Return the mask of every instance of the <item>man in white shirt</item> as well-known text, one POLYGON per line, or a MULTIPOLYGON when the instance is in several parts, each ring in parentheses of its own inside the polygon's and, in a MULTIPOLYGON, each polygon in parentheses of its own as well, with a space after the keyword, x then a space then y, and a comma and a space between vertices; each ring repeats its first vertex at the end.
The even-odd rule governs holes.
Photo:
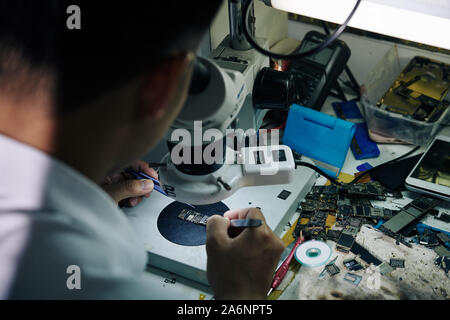
MULTIPOLYGON (((79 12, 67 9, 78 1, 0 0, 0 299, 77 299, 131 299, 168 298, 154 291, 145 274, 146 253, 117 204, 123 200, 134 206, 152 191, 153 183, 149 180, 108 180, 103 189, 99 187, 111 173, 119 171, 152 148, 161 137, 182 107, 190 80, 194 55, 200 39, 214 15, 221 1, 150 1, 143 7, 144 1, 128 1, 120 6, 110 2, 90 1, 78 5, 79 12), (78 267, 81 272, 81 285, 69 277, 78 267)), ((232 239, 228 234, 229 219, 241 217, 265 219, 257 209, 242 209, 209 219, 207 228, 208 278, 217 299, 263 299, 269 288, 275 267, 283 248, 282 243, 266 225, 242 233, 232 239)), ((134 164, 151 175, 157 174, 142 162, 134 164)))

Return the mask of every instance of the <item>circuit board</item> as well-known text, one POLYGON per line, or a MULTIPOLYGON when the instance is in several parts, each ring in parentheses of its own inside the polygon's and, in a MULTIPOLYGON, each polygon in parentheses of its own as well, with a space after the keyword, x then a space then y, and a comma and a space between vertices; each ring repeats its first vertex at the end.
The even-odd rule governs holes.
POLYGON ((368 222, 372 223, 381 219, 389 219, 394 216, 396 212, 383 208, 374 208, 371 204, 370 200, 384 200, 388 196, 392 196, 392 194, 377 182, 367 182, 369 183, 349 184, 344 184, 340 186, 331 185, 327 186, 314 186, 298 207, 300 214, 297 224, 293 233, 294 238, 299 236, 301 230, 307 239, 320 239, 325 240, 329 238, 337 242, 342 251, 348 252, 353 244, 357 234, 364 222, 368 222), (334 216, 333 225, 336 221, 338 227, 342 227, 342 230, 330 230, 332 226, 327 225, 327 219, 329 215, 334 216), (326 233, 330 233, 329 237, 326 233))
POLYGON ((448 106, 449 102, 447 98, 450 86, 450 65, 422 57, 414 57, 405 68, 377 104, 379 108, 395 113, 400 114, 419 121, 432 122, 438 119, 448 106))
POLYGON ((200 225, 202 225, 206 226, 209 217, 208 215, 204 215, 189 209, 183 209, 177 217, 182 220, 188 222, 200 225))

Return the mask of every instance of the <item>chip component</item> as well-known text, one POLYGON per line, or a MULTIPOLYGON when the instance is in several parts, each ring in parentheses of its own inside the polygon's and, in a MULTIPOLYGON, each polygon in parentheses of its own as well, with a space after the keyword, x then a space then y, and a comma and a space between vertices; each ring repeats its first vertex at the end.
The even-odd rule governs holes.
POLYGON ((367 182, 369 183, 349 184, 345 185, 345 190, 349 197, 355 197, 359 198, 362 197, 371 199, 376 200, 386 200, 386 192, 384 188, 380 183, 376 182, 367 182))
POLYGON ((327 239, 337 242, 341 233, 341 230, 328 230, 327 235, 327 239))
POLYGON ((395 269, 385 262, 384 262, 378 266, 378 271, 379 269, 380 274, 385 275, 393 271, 395 269))
POLYGON ((361 282, 362 278, 362 277, 356 274, 350 273, 346 273, 344 277, 344 280, 348 281, 352 283, 356 286, 361 282))
POLYGON ((412 222, 419 218, 425 214, 440 202, 423 196, 413 201, 402 209, 398 214, 394 216, 382 225, 379 229, 389 235, 391 234, 388 232, 396 233, 401 231, 405 227, 412 222))
POLYGON ((330 276, 333 276, 339 273, 340 271, 340 269, 334 264, 330 264, 325 267, 325 268, 327 272, 328 272, 330 276))
POLYGON ((352 218, 349 218, 348 222, 349 226, 353 227, 359 230, 363 222, 362 219, 354 218, 350 217, 352 218))
POLYGON ((338 213, 338 217, 342 219, 347 216, 359 217, 364 218, 371 218, 378 219, 383 218, 388 219, 392 217, 393 213, 391 210, 383 208, 374 208, 370 206, 344 204, 340 204, 337 211, 338 213))
POLYGON ((437 238, 445 244, 445 243, 450 242, 450 238, 444 233, 442 232, 440 232, 436 234, 437 238))
POLYGON ((405 266, 405 261, 406 260, 402 259, 391 258, 389 263, 391 267, 396 268, 404 268, 405 266))
POLYGON ((207 221, 209 217, 208 215, 204 215, 189 209, 182 209, 182 210, 178 216, 179 219, 192 223, 206 226, 207 221))
POLYGON ((355 258, 351 258, 343 261, 344 266, 348 269, 352 271, 357 271, 363 269, 363 267, 355 258))
POLYGON ((342 252, 348 253, 351 249, 355 241, 355 237, 346 233, 342 232, 336 245, 336 249, 342 252))
POLYGON ((278 196, 277 197, 283 200, 285 200, 290 196, 291 192, 286 190, 282 190, 278 196))

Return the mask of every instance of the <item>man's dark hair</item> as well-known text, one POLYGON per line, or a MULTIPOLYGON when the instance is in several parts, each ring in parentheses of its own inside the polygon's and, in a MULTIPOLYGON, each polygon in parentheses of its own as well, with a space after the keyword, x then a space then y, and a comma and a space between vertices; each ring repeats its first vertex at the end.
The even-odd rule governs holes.
POLYGON ((60 113, 68 112, 121 85, 149 69, 172 50, 194 49, 192 44, 198 41, 213 18, 221 2, 220 0, 187 1, 183 0, 139 1, 130 0, 122 1, 76 0, 69 1, 61 0, 0 0, 0 86, 18 71, 18 67, 11 67, 10 63, 11 54, 18 57, 23 65, 33 70, 44 70, 52 72, 56 78, 56 100, 60 113), (66 11, 70 5, 77 5, 81 10, 81 29, 69 29, 66 23, 71 14, 66 11))

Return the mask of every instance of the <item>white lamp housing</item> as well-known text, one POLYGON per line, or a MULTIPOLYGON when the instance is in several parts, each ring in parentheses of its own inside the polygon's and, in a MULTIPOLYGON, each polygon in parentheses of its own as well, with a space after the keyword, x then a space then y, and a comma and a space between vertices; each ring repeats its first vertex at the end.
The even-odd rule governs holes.
MULTIPOLYGON (((368 31, 425 44, 450 50, 450 0, 362 0, 348 26, 368 31)), ((357 0, 262 0, 276 9, 335 23, 342 24, 349 15, 357 0)))

